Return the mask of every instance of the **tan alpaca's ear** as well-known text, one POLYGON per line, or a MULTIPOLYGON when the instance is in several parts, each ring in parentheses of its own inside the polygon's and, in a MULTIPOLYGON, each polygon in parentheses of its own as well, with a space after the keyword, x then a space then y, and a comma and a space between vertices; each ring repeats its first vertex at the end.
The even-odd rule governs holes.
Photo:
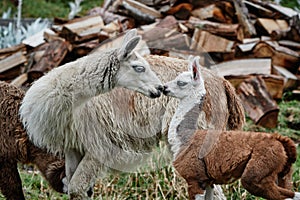
POLYGON ((200 58, 201 57, 197 56, 193 59, 192 66, 192 72, 194 81, 199 81, 201 77, 200 74, 201 73, 200 70, 200 66, 199 62, 200 58))

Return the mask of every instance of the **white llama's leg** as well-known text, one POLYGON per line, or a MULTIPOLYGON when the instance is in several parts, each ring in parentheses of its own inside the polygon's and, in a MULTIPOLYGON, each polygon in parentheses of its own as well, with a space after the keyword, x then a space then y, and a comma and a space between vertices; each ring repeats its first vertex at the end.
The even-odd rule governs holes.
POLYGON ((196 194, 195 196, 195 200, 205 200, 205 194, 196 194))
POLYGON ((213 200, 214 193, 214 189, 210 186, 207 186, 205 189, 205 200, 213 200))
POLYGON ((214 185, 214 189, 213 187, 214 191, 214 200, 226 200, 226 198, 223 192, 221 185, 214 185))
POLYGON ((300 193, 299 192, 295 192, 295 196, 294 196, 293 200, 300 200, 300 193))
POLYGON ((98 177, 100 171, 102 167, 101 163, 100 163, 91 157, 87 154, 86 154, 81 161, 78 166, 70 181, 68 189, 69 195, 71 200, 88 199, 87 192, 91 185, 95 182, 95 178, 98 177))
POLYGON ((69 149, 65 151, 65 162, 66 174, 67 180, 64 180, 66 183, 63 184, 68 184, 70 181, 79 164, 83 157, 83 155, 82 155, 74 149, 69 149))

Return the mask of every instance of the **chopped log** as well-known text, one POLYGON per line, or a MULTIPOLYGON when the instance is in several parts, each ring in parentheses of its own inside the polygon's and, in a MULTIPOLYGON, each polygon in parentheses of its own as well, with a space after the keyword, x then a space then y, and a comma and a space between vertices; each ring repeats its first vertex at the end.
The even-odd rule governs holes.
POLYGON ((213 66, 211 66, 211 69, 215 71, 221 76, 226 76, 237 75, 235 76, 254 74, 267 74, 267 75, 271 74, 271 59, 267 58, 263 59, 245 59, 235 60, 219 63, 213 66))
MULTIPOLYGON (((281 99, 283 94, 284 81, 283 77, 277 75, 269 74, 271 75, 264 74, 266 75, 257 75, 255 76, 260 76, 264 81, 266 85, 267 91, 269 92, 273 99, 281 99)), ((244 81, 256 75, 254 75, 248 74, 250 75, 232 75, 224 76, 225 80, 226 79, 236 88, 244 81)))
POLYGON ((300 50, 300 42, 296 42, 289 40, 280 40, 278 41, 279 45, 295 50, 300 50))
MULTIPOLYGON (((125 34, 120 34, 115 37, 116 38, 111 38, 106 40, 101 43, 90 52, 90 54, 100 52, 104 50, 105 50, 118 47, 121 45, 125 34)), ((140 40, 140 41, 135 49, 140 55, 145 55, 150 54, 150 51, 145 40, 140 40)))
POLYGON ((236 1, 233 1, 239 23, 243 28, 244 37, 252 37, 256 35, 257 34, 253 24, 251 22, 248 18, 249 14, 248 15, 248 10, 243 1, 239 0, 234 0, 236 1))
POLYGON ((136 1, 132 0, 123 0, 122 3, 123 6, 126 10, 128 16, 131 16, 137 21, 141 24, 150 23, 154 22, 156 18, 161 18, 162 16, 159 11, 156 10, 148 6, 136 1))
POLYGON ((4 59, 4 58, 9 56, 13 54, 14 53, 19 52, 17 51, 24 52, 24 55, 26 50, 25 48, 26 48, 24 44, 21 43, 21 44, 16 45, 11 47, 0 49, 0 60, 4 59))
POLYGON ((237 37, 238 32, 239 28, 239 24, 225 24, 214 22, 209 21, 205 20, 201 20, 197 18, 193 17, 190 17, 188 21, 188 23, 192 25, 193 28, 197 28, 203 30, 203 31, 207 31, 213 34, 224 37, 232 39, 236 39, 237 37))
POLYGON ((258 18, 256 24, 256 25, 261 27, 263 29, 262 34, 267 34, 271 35, 273 31, 287 31, 289 29, 289 25, 286 20, 276 19, 276 20, 268 18, 258 18))
POLYGON ((271 95, 267 91, 265 83, 261 77, 253 77, 248 79, 241 83, 237 90, 237 92, 241 99, 244 106, 246 112, 253 121, 258 125, 269 128, 276 128, 278 119, 279 108, 276 102, 272 99, 271 95))
POLYGON ((176 50, 189 50, 190 42, 190 38, 185 34, 178 33, 176 30, 174 32, 170 32, 169 31, 170 35, 166 34, 165 37, 166 38, 156 39, 158 40, 147 41, 147 43, 150 49, 156 49, 166 51, 178 49, 176 50), (172 34, 173 33, 175 34, 172 34))
MULTIPOLYGON (((64 38, 70 42, 72 43, 86 40, 98 37, 98 35, 101 29, 104 25, 102 18, 99 16, 88 16, 72 20, 68 23, 65 24, 61 27, 61 31, 59 31, 59 36, 64 38)), ((56 27, 58 31, 60 27, 56 27)))
POLYGON ((19 51, 1 60, 0 61, 0 73, 2 73, 11 69, 26 62, 27 60, 25 56, 24 57, 23 52, 19 51))
POLYGON ((274 30, 271 35, 272 39, 275 40, 285 39, 288 40, 292 40, 296 42, 300 42, 300 17, 296 16, 295 16, 290 20, 290 24, 288 30, 274 30))
POLYGON ((51 42, 47 49, 46 50, 43 57, 29 70, 28 75, 28 79, 30 82, 35 80, 41 77, 44 73, 49 71, 55 67, 59 66, 69 50, 69 44, 70 43, 59 40, 54 40, 56 41, 51 42))
POLYGON ((289 89, 294 88, 297 86, 297 82, 298 80, 297 76, 296 76, 286 69, 282 67, 278 66, 273 66, 272 72, 275 74, 280 75, 284 78, 284 88, 285 90, 289 89))
POLYGON ((228 53, 233 52, 233 49, 234 41, 229 40, 212 34, 206 31, 201 31, 200 29, 196 29, 194 32, 193 38, 192 39, 193 43, 191 47, 191 49, 199 52, 217 52, 228 53))
POLYGON ((268 5, 269 7, 277 12, 281 13, 284 17, 292 18, 294 16, 298 15, 299 13, 294 10, 290 8, 286 7, 273 3, 268 3, 268 5))
POLYGON ((230 23, 233 21, 229 19, 223 14, 223 13, 221 9, 215 4, 211 4, 211 5, 204 7, 195 9, 191 12, 192 16, 193 16, 202 20, 208 20, 215 21, 223 23, 230 23))
POLYGON ((22 43, 26 45, 34 48, 43 44, 44 42, 45 44, 44 33, 45 29, 43 30, 42 30, 31 36, 23 40, 22 43))
MULTIPOLYGON (((76 56, 74 57, 78 58, 82 57, 88 54, 94 49, 98 46, 99 46, 99 39, 94 39, 96 40, 91 40, 87 42, 81 43, 77 45, 73 45, 72 54, 72 56, 76 56)), ((101 41, 103 41, 109 38, 108 37, 107 35, 106 39, 102 38, 101 41)))
POLYGON ((247 52, 251 52, 254 48, 258 42, 253 42, 249 43, 241 44, 237 45, 237 49, 238 48, 236 53, 238 57, 239 52, 245 53, 247 52))
POLYGON ((149 41, 157 40, 165 38, 166 34, 170 32, 170 30, 177 29, 178 27, 178 23, 174 16, 167 16, 162 20, 153 28, 144 32, 142 36, 144 40, 149 41))
POLYGON ((46 41, 49 42, 56 40, 60 40, 65 41, 65 39, 61 37, 59 37, 59 34, 48 28, 49 29, 45 29, 44 34, 43 36, 46 41))
POLYGON ((188 19, 190 15, 193 8, 193 6, 191 4, 187 3, 182 3, 175 6, 171 7, 170 8, 168 11, 162 13, 168 14, 166 15, 171 15, 177 18, 177 19, 184 20, 188 19))
POLYGON ((28 80, 28 76, 27 73, 24 73, 20 75, 13 80, 12 80, 10 84, 11 84, 19 88, 28 80))
POLYGON ((296 73, 297 69, 300 59, 300 57, 298 53, 292 50, 285 47, 281 46, 277 43, 273 41, 266 41, 264 42, 259 42, 254 48, 252 52, 254 56, 254 57, 261 58, 271 57, 272 59, 272 64, 275 65, 284 67, 293 73, 296 73))
POLYGON ((264 7, 256 3, 255 3, 248 1, 245 0, 244 2, 248 9, 250 13, 254 13, 259 17, 263 17, 272 18, 274 14, 273 15, 273 11, 271 11, 271 10, 264 7))
POLYGON ((124 16, 107 11, 105 8, 100 7, 96 7, 92 9, 88 12, 88 15, 100 15, 102 18, 104 22, 104 24, 108 24, 116 20, 120 22, 121 25, 122 23, 122 29, 123 31, 134 28, 135 26, 135 21, 133 18, 126 16, 124 16))

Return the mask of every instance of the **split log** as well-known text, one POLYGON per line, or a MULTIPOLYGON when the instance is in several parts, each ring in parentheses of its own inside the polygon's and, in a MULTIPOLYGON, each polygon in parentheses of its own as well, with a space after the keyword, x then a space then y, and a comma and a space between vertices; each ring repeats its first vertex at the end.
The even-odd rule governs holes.
POLYGON ((9 70, 14 68, 15 67, 24 63, 27 61, 26 57, 24 56, 22 51, 19 51, 9 56, 4 59, 0 60, 0 73, 2 73, 9 70))
POLYGON ((280 40, 278 41, 279 45, 286 47, 290 49, 296 50, 300 50, 300 42, 296 42, 289 40, 280 40))
POLYGON ((200 52, 214 52, 229 53, 233 53, 233 51, 234 41, 229 40, 212 34, 206 31, 201 31, 200 29, 196 29, 194 32, 192 40, 193 42, 192 46, 190 48, 193 50, 200 52))
POLYGON ((298 16, 293 16, 290 21, 288 30, 281 30, 273 31, 271 35, 272 39, 274 40, 278 40, 282 39, 291 40, 296 42, 300 42, 300 17, 298 16))
POLYGON ((241 99, 243 103, 246 112, 253 121, 258 125, 269 128, 275 128, 277 125, 279 109, 277 103, 273 100, 271 96, 268 92, 264 83, 263 79, 259 77, 253 77, 242 82, 238 88, 237 92, 241 99))
POLYGON ((275 65, 284 67, 293 73, 296 73, 300 60, 300 57, 298 53, 288 48, 281 46, 277 43, 273 41, 266 41, 264 42, 259 42, 255 47, 252 52, 253 56, 259 58, 264 58, 268 57, 272 58, 272 64, 275 65))
POLYGON ((170 9, 165 12, 161 12, 167 15, 171 15, 177 18, 177 19, 184 20, 188 19, 192 11, 193 7, 191 4, 187 3, 182 3, 175 6, 171 7, 170 8, 170 9))
POLYGON ((145 24, 154 22, 156 18, 161 18, 162 16, 160 12, 152 8, 137 1, 131 0, 123 0, 122 3, 122 5, 125 9, 125 11, 123 10, 127 16, 131 16, 137 21, 141 24, 145 24))
POLYGON ((17 77, 13 80, 12 80, 10 84, 11 84, 19 88, 28 80, 28 76, 27 73, 23 73, 17 77))
MULTIPOLYGON (((283 94, 284 88, 284 78, 280 76, 271 74, 269 75, 258 75, 259 76, 263 79, 266 85, 267 91, 269 92, 273 99, 281 99, 283 94)), ((253 75, 249 74, 250 75, 231 75, 225 76, 223 77, 227 80, 236 88, 245 80, 257 75, 253 75)))
POLYGON ((112 22, 117 20, 122 25, 122 29, 123 31, 134 28, 135 26, 135 21, 133 18, 126 16, 124 16, 107 11, 105 8, 100 7, 96 7, 92 9, 88 12, 88 15, 100 15, 102 18, 104 22, 104 24, 108 24, 112 22))
POLYGON ((69 44, 70 43, 59 40, 54 40, 56 41, 51 42, 45 51, 45 52, 42 58, 29 70, 28 75, 28 79, 30 82, 35 80, 41 77, 44 73, 49 71, 55 67, 59 66, 69 50, 69 44))
POLYGON ((104 25, 102 18, 99 16, 88 16, 72 20, 69 22, 60 26, 56 26, 56 31, 59 32, 59 36, 64 38, 67 40, 72 43, 74 42, 78 42, 98 37, 99 32, 100 34, 101 28, 105 26, 104 25))
POLYGON ((249 14, 248 15, 248 10, 243 1, 239 0, 234 0, 236 1, 233 1, 239 23, 240 24, 242 25, 243 29, 244 37, 252 37, 257 34, 253 24, 251 22, 248 18, 249 14))
POLYGON ((21 51, 19 52, 24 52, 24 54, 26 53, 26 49, 25 45, 21 43, 21 44, 6 48, 0 49, 0 60, 1 60, 15 53, 21 51))
POLYGON ((149 30, 144 32, 142 36, 145 41, 150 41, 157 40, 165 38, 167 33, 168 33, 172 30, 177 30, 178 27, 178 23, 174 16, 167 16, 162 20, 153 28, 149 30))
POLYGON ((289 25, 287 21, 282 19, 276 19, 276 20, 268 18, 258 18, 256 22, 257 29, 260 30, 261 30, 261 35, 262 35, 266 34, 271 35, 273 31, 285 32, 286 31, 289 29, 289 25))
POLYGON ((272 10, 265 8, 265 6, 262 6, 256 3, 248 1, 244 1, 244 2, 248 9, 250 13, 255 13, 257 17, 263 17, 272 18, 274 14, 272 10))
POLYGON ((191 12, 192 16, 196 17, 202 20, 207 20, 224 23, 231 24, 232 22, 232 21, 231 17, 227 16, 226 15, 221 8, 218 7, 217 4, 211 4, 211 5, 204 7, 202 7, 195 9, 191 12))
POLYGON ((207 31, 213 34, 224 37, 230 39, 234 39, 234 41, 237 37, 239 29, 239 24, 226 24, 208 21, 206 20, 201 20, 197 18, 193 17, 190 17, 188 21, 188 22, 194 29, 196 28, 200 29, 204 31, 207 31))
POLYGON ((282 67, 278 66, 273 66, 272 72, 275 74, 280 75, 284 78, 284 88, 285 90, 289 89, 294 88, 297 86, 297 82, 298 80, 297 76, 296 76, 286 69, 282 67))
POLYGON ((44 34, 45 29, 43 30, 42 30, 31 36, 23 40, 22 43, 26 45, 34 48, 41 45, 45 43, 44 34))
POLYGON ((224 76, 222 77, 229 76, 240 76, 252 74, 267 74, 267 75, 271 74, 271 59, 267 58, 263 58, 265 59, 244 59, 228 61, 219 63, 210 67, 211 69, 212 70, 216 72, 219 76, 224 76))
POLYGON ((273 3, 268 3, 267 5, 272 9, 277 12, 282 14, 283 15, 282 18, 291 18, 298 15, 299 13, 296 11, 290 8, 286 7, 273 3))

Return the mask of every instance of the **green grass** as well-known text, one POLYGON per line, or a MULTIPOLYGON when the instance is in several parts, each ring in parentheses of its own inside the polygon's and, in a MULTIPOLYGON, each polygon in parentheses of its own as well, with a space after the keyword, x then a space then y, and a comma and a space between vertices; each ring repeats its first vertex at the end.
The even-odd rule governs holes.
MULTIPOLYGON (((23 0, 22 13, 22 17, 25 18, 52 18, 56 17, 63 18, 67 18, 70 11, 69 7, 68 2, 74 2, 74 0, 23 0)), ((103 5, 102 4, 103 0, 84 0, 81 4, 82 10, 80 14, 80 15, 84 15, 86 12, 92 8, 103 5)), ((16 13, 17 12, 17 8, 8 0, 1 0, 0 3, 0 16, 4 12, 10 7, 13 9, 12 13, 16 13)))

